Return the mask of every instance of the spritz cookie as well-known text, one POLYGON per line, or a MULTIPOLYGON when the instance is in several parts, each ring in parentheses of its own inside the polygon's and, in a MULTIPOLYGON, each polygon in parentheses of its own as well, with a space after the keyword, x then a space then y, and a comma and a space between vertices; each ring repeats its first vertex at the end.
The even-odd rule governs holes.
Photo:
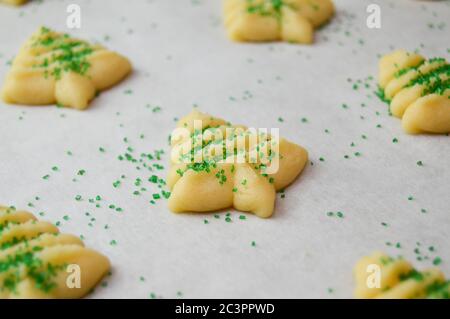
POLYGON ((81 110, 87 108, 91 100, 101 91, 113 86, 122 80, 131 70, 131 65, 128 59, 99 45, 92 45, 85 41, 72 38, 68 34, 58 33, 42 26, 23 46, 14 60, 10 71, 3 86, 2 97, 6 103, 31 105, 41 105, 56 104, 81 110))
POLYGON ((409 262, 401 258, 393 258, 381 252, 375 252, 373 255, 362 258, 356 265, 354 271, 356 281, 355 298, 403 299, 422 298, 450 299, 450 281, 446 281, 443 273, 438 268, 432 268, 421 271, 416 270, 409 262))
POLYGON ((251 42, 272 41, 287 41, 287 42, 308 44, 312 43, 314 39, 314 30, 329 21, 334 14, 334 6, 332 0, 224 0, 224 13, 225 25, 229 38, 235 41, 247 41, 251 42))
POLYGON ((402 126, 405 131, 410 134, 429 133, 445 134, 450 132, 450 64, 443 58, 434 58, 426 60, 423 56, 402 50, 398 50, 386 55, 381 58, 379 68, 379 95, 385 102, 389 103, 391 113, 396 117, 402 119, 402 126))
POLYGON ((266 218, 272 216, 275 204, 276 192, 285 188, 292 183, 305 167, 308 159, 307 151, 302 147, 286 140, 269 134, 255 134, 255 130, 251 130, 243 126, 235 126, 221 119, 194 110, 190 114, 179 121, 177 128, 171 138, 172 149, 171 160, 171 166, 167 182, 171 190, 169 201, 169 208, 174 212, 209 212, 233 207, 238 210, 253 213, 260 217, 266 218))
POLYGON ((84 247, 83 242, 77 237, 65 234, 60 234, 57 228, 51 223, 39 221, 32 214, 22 211, 18 211, 13 208, 0 207, 0 299, 13 298, 80 298, 89 293, 100 280, 106 275, 110 268, 110 263, 108 258, 93 250, 84 247))

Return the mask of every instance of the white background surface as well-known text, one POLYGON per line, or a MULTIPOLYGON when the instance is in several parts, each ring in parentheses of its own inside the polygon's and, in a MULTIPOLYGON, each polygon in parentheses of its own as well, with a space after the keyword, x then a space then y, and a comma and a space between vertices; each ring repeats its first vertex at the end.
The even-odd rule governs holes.
MULTIPOLYGON (((378 56, 395 48, 418 49, 428 57, 449 55, 450 5, 448 1, 434 2, 403 0, 388 1, 336 0, 337 14, 332 23, 317 32, 317 42, 311 46, 283 44, 235 44, 226 39, 221 22, 221 3, 215 0, 91 1, 35 1, 21 8, 0 7, 0 76, 4 78, 9 68, 7 64, 24 40, 41 24, 91 40, 97 40, 129 57, 135 68, 133 75, 116 87, 101 94, 85 112, 53 107, 25 107, 0 104, 0 203, 45 214, 44 219, 60 223, 62 231, 84 236, 86 244, 109 256, 113 265, 112 274, 91 296, 97 298, 148 298, 152 293, 161 298, 233 297, 260 298, 349 298, 354 287, 352 268, 357 259, 376 250, 407 257, 419 268, 428 267, 436 256, 442 257, 442 269, 450 277, 450 211, 449 180, 450 145, 448 136, 409 136, 404 134, 399 119, 388 116, 387 107, 360 84, 355 91, 352 87, 356 80, 377 75, 378 56), (225 212, 216 220, 212 214, 194 215, 176 215, 168 211, 164 199, 151 206, 149 201, 156 188, 146 181, 151 174, 117 158, 130 145, 136 155, 162 148, 168 152, 167 138, 175 124, 174 118, 187 114, 194 105, 221 118, 255 127, 279 127, 281 135, 306 147, 313 163, 287 191, 285 199, 278 199, 275 215, 267 221, 248 214, 246 220, 239 220, 240 213, 230 210, 232 223, 225 222, 225 212), (66 8, 69 3, 79 3, 82 9, 82 29, 74 31, 65 28, 66 8), (370 31, 365 24, 367 3, 379 3, 382 10, 382 29, 370 31), (148 190, 136 197, 134 182, 139 176, 148 190), (87 200, 97 195, 102 197, 100 209, 87 200), (118 189, 111 186, 122 174, 127 176, 118 189), (328 211, 344 213, 345 218, 327 217, 328 211), (416 247, 429 260, 417 261, 416 247), (111 203, 125 210, 119 213, 107 208, 111 203), (385 242, 400 243, 401 248, 389 247, 385 242), (86 212, 96 219, 91 227, 86 212), (161 112, 151 112, 154 106, 161 106, 161 112), (80 169, 86 170, 85 176, 76 176, 80 169), (83 201, 75 201, 75 195, 82 195, 83 201), (437 251, 428 252, 429 245, 437 251)), ((167 155, 160 163, 166 165, 167 155)))

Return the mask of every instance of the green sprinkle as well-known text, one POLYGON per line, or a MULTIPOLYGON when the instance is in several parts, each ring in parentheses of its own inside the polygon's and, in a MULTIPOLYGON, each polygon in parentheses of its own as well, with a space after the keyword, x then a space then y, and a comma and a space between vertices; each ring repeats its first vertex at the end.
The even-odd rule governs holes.
POLYGON ((161 198, 160 194, 156 193, 152 195, 153 199, 156 200, 160 199, 161 198))
POLYGON ((440 257, 436 257, 435 259, 434 257, 432 264, 433 262, 433 265, 437 266, 441 264, 442 263, 442 259, 440 257))
POLYGON ((171 193, 167 191, 164 191, 163 189, 162 194, 165 199, 168 199, 170 197, 171 193))
POLYGON ((158 181, 158 176, 154 175, 152 175, 149 179, 148 181, 152 183, 157 183, 158 181))

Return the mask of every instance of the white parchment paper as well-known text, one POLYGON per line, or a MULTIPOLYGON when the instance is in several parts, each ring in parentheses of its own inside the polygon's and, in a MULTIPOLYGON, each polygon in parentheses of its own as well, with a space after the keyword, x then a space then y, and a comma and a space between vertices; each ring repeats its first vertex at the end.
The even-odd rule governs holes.
MULTIPOLYGON (((101 94, 85 112, 51 106, 43 107, 9 106, 0 101, 0 203, 28 210, 59 225, 62 231, 83 236, 87 245, 109 256, 113 266, 112 272, 90 297, 97 298, 201 298, 347 298, 352 296, 353 285, 352 268, 357 259, 378 250, 408 258, 419 268, 427 267, 440 258, 443 271, 450 277, 450 220, 449 169, 450 149, 449 136, 410 136, 403 133, 400 121, 388 115, 387 107, 373 95, 379 55, 397 48, 416 50, 429 57, 449 57, 450 1, 374 0, 335 0, 337 15, 331 23, 317 32, 316 44, 309 46, 280 43, 260 44, 239 44, 230 42, 224 35, 220 0, 34 1, 21 8, 0 7, 0 77, 4 78, 9 69, 8 63, 26 38, 42 24, 89 40, 98 41, 130 58, 135 72, 121 84, 101 94), (165 200, 151 204, 152 194, 160 191, 146 180, 154 173, 164 178, 166 171, 148 172, 141 164, 118 159, 118 155, 129 152, 139 159, 141 154, 163 149, 168 153, 167 139, 178 118, 188 113, 194 105, 216 116, 253 127, 279 127, 281 135, 308 148, 312 163, 278 201, 274 218, 265 220, 229 210, 218 214, 176 215, 168 211, 165 200), (80 4, 82 11, 82 29, 70 30, 66 27, 66 7, 72 3, 80 4), (381 6, 382 29, 368 29, 366 8, 371 2, 381 6), (135 186, 137 177, 143 181, 135 186)), ((168 154, 156 163, 167 166, 168 154)))

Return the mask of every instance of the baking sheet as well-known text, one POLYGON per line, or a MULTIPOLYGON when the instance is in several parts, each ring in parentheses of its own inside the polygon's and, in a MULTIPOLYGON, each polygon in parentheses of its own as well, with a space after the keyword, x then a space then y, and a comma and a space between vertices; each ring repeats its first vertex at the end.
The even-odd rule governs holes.
MULTIPOLYGON (((226 39, 221 20, 221 2, 216 0, 34 1, 21 8, 0 7, 0 77, 6 76, 10 61, 23 41, 41 24, 93 41, 98 41, 130 58, 135 72, 124 82, 99 96, 85 112, 62 108, 10 106, 0 102, 0 203, 28 210, 59 225, 62 231, 82 236, 87 244, 110 257, 113 271, 89 298, 347 298, 352 296, 353 285, 352 268, 357 259, 378 249, 411 259, 418 268, 428 267, 439 256, 443 271, 450 277, 450 246, 449 169, 450 149, 449 136, 410 136, 403 133, 400 121, 388 115, 387 107, 373 95, 379 55, 397 48, 416 50, 429 57, 449 55, 450 1, 435 2, 404 0, 389 1, 335 0, 337 15, 331 23, 317 32, 316 44, 309 46, 280 43, 258 44, 235 44, 226 39), (169 152, 167 140, 176 119, 188 113, 193 106, 234 123, 257 127, 279 127, 281 135, 308 148, 312 163, 278 201, 273 218, 267 220, 230 210, 218 214, 178 215, 169 212, 163 199, 151 205, 152 194, 160 190, 146 180, 154 173, 164 178, 166 170, 149 171, 141 164, 119 159, 119 155, 129 152, 139 160, 140 154, 162 149, 169 152), (66 27, 66 7, 72 3, 80 4, 82 12, 82 29, 70 30, 66 27), (366 6, 375 2, 381 6, 382 29, 366 28, 366 6), (139 187, 135 185, 137 177, 143 181, 139 187), (112 186, 119 179, 120 187, 112 186), (341 211, 344 218, 335 217, 341 211)), ((167 166, 168 154, 156 163, 167 166)))

